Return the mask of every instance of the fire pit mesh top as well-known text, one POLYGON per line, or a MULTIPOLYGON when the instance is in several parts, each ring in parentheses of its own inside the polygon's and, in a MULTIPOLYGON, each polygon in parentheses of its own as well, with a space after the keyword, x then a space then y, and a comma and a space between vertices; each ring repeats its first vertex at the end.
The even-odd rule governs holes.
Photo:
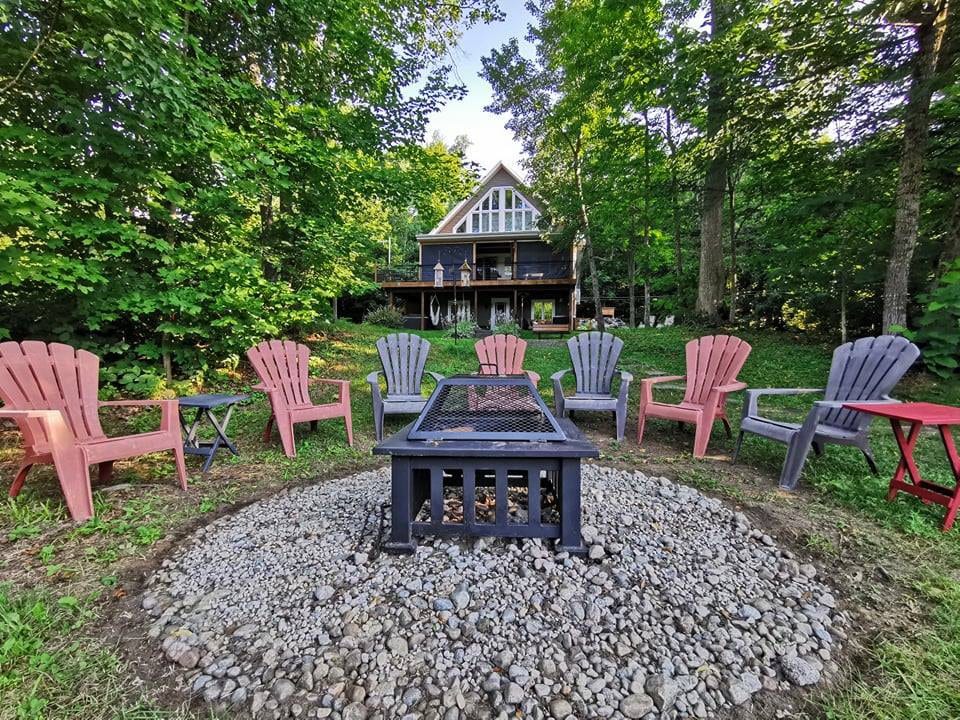
POLYGON ((410 440, 498 440, 521 441, 564 441, 566 437, 529 378, 525 376, 457 376, 441 380, 408 434, 410 440))

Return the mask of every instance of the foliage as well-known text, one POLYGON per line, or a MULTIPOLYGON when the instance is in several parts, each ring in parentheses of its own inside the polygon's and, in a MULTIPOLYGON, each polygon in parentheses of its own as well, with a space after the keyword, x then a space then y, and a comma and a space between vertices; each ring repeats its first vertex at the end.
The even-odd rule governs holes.
POLYGON ((923 359, 928 369, 942 377, 948 377, 957 369, 960 358, 960 260, 942 276, 938 285, 929 295, 923 315, 919 318, 918 329, 914 335, 916 340, 924 346, 923 359))
POLYGON ((59 339, 109 349, 161 375, 161 360, 182 374, 205 368, 267 336, 304 333, 329 312, 331 298, 372 289, 373 267, 393 244, 442 215, 462 194, 471 176, 459 150, 421 142, 429 112, 462 90, 450 82, 443 58, 465 25, 497 16, 491 0, 452 4, 436 0, 373 4, 358 0, 293 0, 276 4, 97 0, 16 0, 0 11, 0 309, 0 326, 15 338, 59 339))
POLYGON ((472 338, 478 330, 478 326, 474 319, 467 317, 462 317, 451 322, 445 327, 444 332, 447 337, 472 338))
POLYGON ((521 329, 514 316, 509 313, 503 312, 498 312, 495 317, 496 333, 501 334, 519 336, 521 329))
POLYGON ((390 328, 402 328, 404 325, 404 318, 401 312, 395 307, 387 305, 382 305, 369 309, 362 319, 364 323, 390 328))

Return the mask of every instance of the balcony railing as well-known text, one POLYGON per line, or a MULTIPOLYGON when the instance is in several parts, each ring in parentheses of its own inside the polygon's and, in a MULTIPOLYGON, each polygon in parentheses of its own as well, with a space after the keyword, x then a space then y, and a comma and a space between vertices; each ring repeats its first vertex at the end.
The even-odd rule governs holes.
MULTIPOLYGON (((568 279, 572 279, 572 264, 568 261, 519 261, 515 263, 497 266, 491 263, 486 265, 482 259, 476 264, 471 266, 471 280, 482 281, 502 281, 568 279)), ((412 282, 433 282, 435 264, 429 265, 406 264, 376 269, 375 280, 379 283, 412 282)), ((461 263, 444 264, 444 284, 460 280, 460 270, 461 263)))

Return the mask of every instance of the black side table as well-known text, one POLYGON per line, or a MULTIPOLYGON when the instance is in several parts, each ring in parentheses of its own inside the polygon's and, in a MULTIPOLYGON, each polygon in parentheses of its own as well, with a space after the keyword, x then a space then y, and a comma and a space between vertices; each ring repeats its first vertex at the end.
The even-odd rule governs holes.
POLYGON ((201 472, 207 472, 212 464, 216 451, 223 445, 237 457, 239 454, 234 444, 225 434, 234 408, 237 403, 249 399, 247 395, 203 394, 179 398, 179 415, 182 428, 185 434, 184 453, 206 457, 201 472), (212 442, 199 441, 198 432, 204 417, 215 430, 216 436, 212 442), (190 423, 184 415, 184 408, 196 408, 196 413, 190 423), (226 407, 226 411, 221 421, 215 416, 214 409, 226 407))

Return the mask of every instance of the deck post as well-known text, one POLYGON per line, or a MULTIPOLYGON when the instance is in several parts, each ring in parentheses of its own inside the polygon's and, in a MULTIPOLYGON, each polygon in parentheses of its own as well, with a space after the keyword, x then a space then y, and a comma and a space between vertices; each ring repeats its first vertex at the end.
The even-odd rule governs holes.
POLYGON ((420 330, 425 330, 425 291, 421 291, 420 296, 420 330))

